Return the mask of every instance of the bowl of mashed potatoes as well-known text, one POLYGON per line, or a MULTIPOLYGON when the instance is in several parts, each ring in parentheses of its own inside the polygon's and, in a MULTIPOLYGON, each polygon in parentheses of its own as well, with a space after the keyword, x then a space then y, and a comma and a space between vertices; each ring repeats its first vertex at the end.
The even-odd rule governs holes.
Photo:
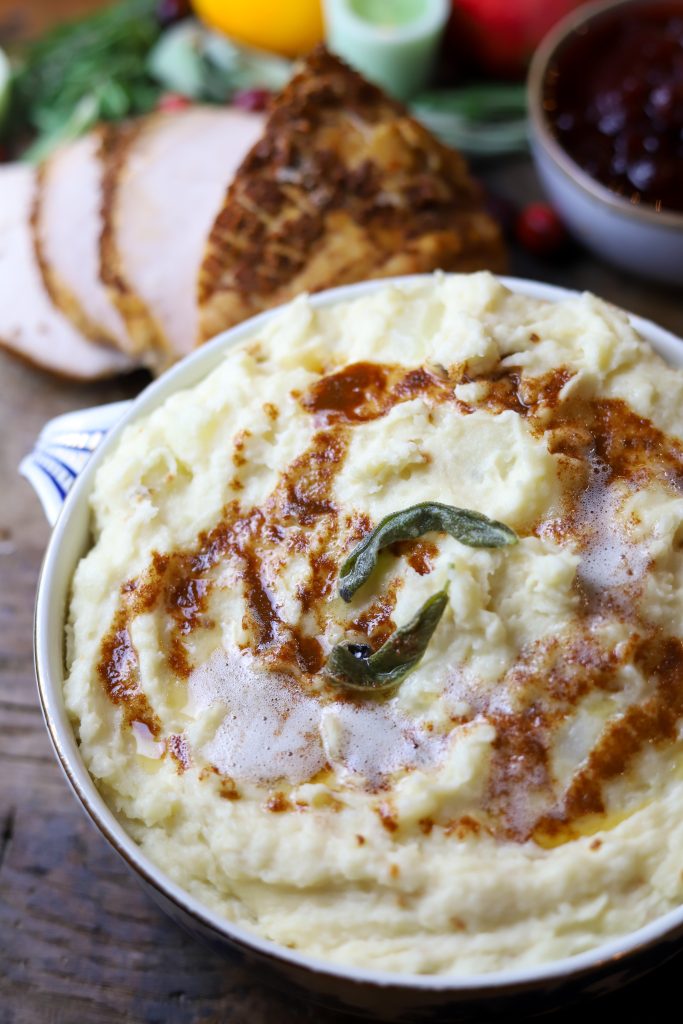
POLYGON ((673 952, 683 925, 683 382, 680 340, 592 296, 481 273, 377 281, 298 300, 230 330, 162 377, 137 399, 80 474, 53 533, 38 590, 35 657, 41 696, 56 753, 86 811, 169 912, 209 940, 275 966, 307 991, 389 1019, 427 1019, 432 1009, 505 1006, 514 995, 539 1005, 618 982, 625 965, 673 952))

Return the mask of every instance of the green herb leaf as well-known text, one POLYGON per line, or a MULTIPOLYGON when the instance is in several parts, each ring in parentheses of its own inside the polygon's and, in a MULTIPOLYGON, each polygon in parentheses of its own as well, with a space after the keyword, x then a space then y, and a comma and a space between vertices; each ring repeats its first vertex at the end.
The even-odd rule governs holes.
POLYGON ((152 107, 161 91, 147 70, 147 54, 161 32, 156 13, 156 0, 125 0, 111 7, 84 18, 64 23, 48 33, 29 47, 15 76, 13 84, 10 131, 21 137, 28 127, 36 129, 38 136, 28 155, 29 159, 42 158, 56 145, 89 128, 97 119, 117 120, 123 117, 145 112, 152 107))
POLYGON ((486 83, 457 88, 424 92, 413 99, 411 109, 416 118, 448 145, 454 146, 470 154, 484 156, 518 151, 527 149, 528 133, 525 86, 507 83, 486 83))
POLYGON ((99 119, 99 105, 97 99, 93 94, 82 97, 76 105, 70 115, 62 121, 55 124, 54 128, 46 127, 36 140, 22 153, 22 159, 28 162, 38 163, 47 157, 58 146, 74 140, 94 126, 99 119))
POLYGON ((428 599, 415 616, 405 625, 396 630, 382 646, 374 653, 358 644, 346 642, 339 643, 332 649, 324 670, 328 680, 335 685, 362 692, 384 692, 396 686, 414 669, 421 659, 448 603, 448 595, 445 589, 428 599))
POLYGON ((11 104, 12 84, 12 69, 9 60, 4 51, 0 47, 0 135, 3 132, 5 119, 11 104))
POLYGON ((377 563, 379 551, 397 541, 416 539, 431 531, 446 532, 462 543, 474 547, 498 547, 517 543, 517 536, 511 528, 480 513, 435 502, 424 502, 386 516, 373 531, 361 541, 342 565, 339 578, 339 593, 344 601, 349 602, 355 593, 369 578, 377 563))
POLYGON ((258 87, 276 91, 284 87, 292 73, 292 63, 278 56, 239 46, 220 34, 212 32, 193 20, 189 19, 167 30, 149 54, 148 67, 153 77, 168 89, 193 99, 219 103, 227 102, 237 90, 258 87))

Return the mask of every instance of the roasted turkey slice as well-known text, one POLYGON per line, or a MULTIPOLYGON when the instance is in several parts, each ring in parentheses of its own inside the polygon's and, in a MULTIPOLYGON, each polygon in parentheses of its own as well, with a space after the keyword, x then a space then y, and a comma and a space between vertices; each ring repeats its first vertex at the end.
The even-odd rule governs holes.
POLYGON ((113 376, 132 368, 133 364, 127 356, 113 348, 89 342, 53 303, 45 287, 37 261, 31 229, 31 218, 36 186, 36 171, 23 163, 0 166, 0 345, 36 365, 63 376, 85 380, 113 376))
POLYGON ((368 278, 444 269, 462 271, 504 269, 505 257, 500 228, 484 210, 480 194, 461 155, 441 144, 399 105, 327 52, 318 47, 275 102, 261 139, 241 165, 211 230, 198 279, 201 339, 206 339, 253 314, 287 300, 302 291, 313 291, 368 278))
POLYGON ((34 214, 34 237, 37 255, 46 286, 54 302, 72 321, 80 331, 93 340, 113 343, 123 351, 136 352, 121 315, 100 278, 100 248, 103 165, 100 157, 104 128, 60 148, 40 167, 34 214))
POLYGON ((108 138, 104 187, 103 228, 100 251, 102 276, 140 351, 155 351, 157 364, 163 367, 194 348, 198 334, 196 295, 197 271, 209 231, 228 185, 247 152, 263 132, 263 117, 230 108, 193 107, 172 113, 158 113, 121 127, 108 138))

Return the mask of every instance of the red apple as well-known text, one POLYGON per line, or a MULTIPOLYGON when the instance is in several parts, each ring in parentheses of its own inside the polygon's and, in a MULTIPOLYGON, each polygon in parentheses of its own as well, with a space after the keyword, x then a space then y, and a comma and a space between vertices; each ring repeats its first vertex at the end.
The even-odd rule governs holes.
POLYGON ((495 77, 519 77, 523 75, 531 54, 542 38, 558 20, 587 0, 453 0, 453 8, 449 26, 449 38, 456 51, 471 55, 486 72, 495 77))

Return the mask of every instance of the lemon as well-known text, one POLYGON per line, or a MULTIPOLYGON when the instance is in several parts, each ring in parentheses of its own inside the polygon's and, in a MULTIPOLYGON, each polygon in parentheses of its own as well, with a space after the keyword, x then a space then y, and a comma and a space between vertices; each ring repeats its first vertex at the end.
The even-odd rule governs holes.
POLYGON ((193 6, 198 16, 209 26, 229 36, 239 43, 293 57, 306 53, 322 40, 324 35, 322 13, 320 0, 288 0, 287 4, 279 0, 193 0, 193 6))

